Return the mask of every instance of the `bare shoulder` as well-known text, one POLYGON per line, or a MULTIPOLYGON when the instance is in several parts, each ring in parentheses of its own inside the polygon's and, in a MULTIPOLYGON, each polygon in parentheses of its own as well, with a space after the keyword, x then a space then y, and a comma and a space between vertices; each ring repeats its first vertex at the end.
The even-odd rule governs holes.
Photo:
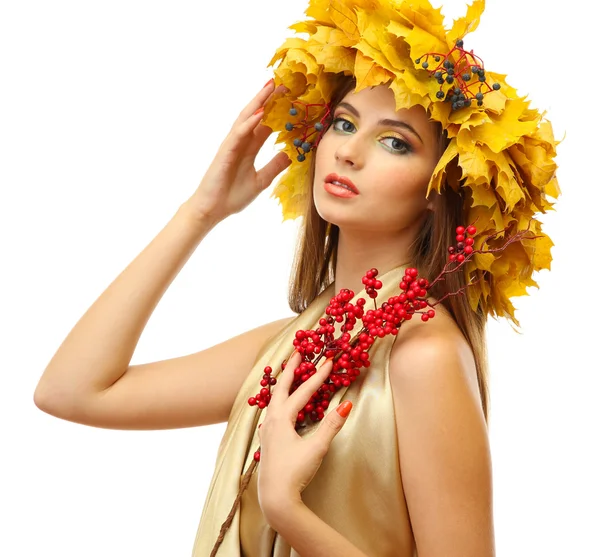
POLYGON ((494 552, 491 457, 487 430, 478 389, 474 358, 468 343, 448 313, 441 310, 431 322, 407 322, 407 327, 399 333, 390 355, 389 374, 393 396, 402 482, 418 554, 449 557, 482 556, 492 557, 494 552))
POLYGON ((409 382, 442 382, 452 380, 462 382, 479 401, 479 392, 475 362, 472 350, 457 324, 445 308, 440 305, 436 307, 436 315, 434 319, 424 322, 416 318, 403 324, 390 353, 390 377, 396 387, 409 382))

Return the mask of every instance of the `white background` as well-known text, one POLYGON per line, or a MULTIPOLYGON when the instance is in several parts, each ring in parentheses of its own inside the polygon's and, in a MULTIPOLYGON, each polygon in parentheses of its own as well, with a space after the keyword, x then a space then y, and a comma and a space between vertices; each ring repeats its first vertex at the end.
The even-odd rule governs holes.
MULTIPOLYGON (((33 391, 47 363, 80 316, 160 230, 195 188, 238 112, 271 76, 266 66, 277 47, 292 33, 286 27, 302 18, 306 3, 277 0, 211 2, 105 0, 101 2, 4 0, 0 10, 0 150, 1 332, 0 343, 1 511, 0 556, 60 555, 64 557, 189 556, 224 425, 160 432, 110 431, 65 422, 40 412, 33 403, 33 391)), ((494 506, 498 556, 599 555, 598 371, 594 318, 599 309, 592 267, 597 263, 598 179, 598 79, 595 71, 594 19, 583 0, 552 4, 541 0, 490 0, 481 24, 465 43, 484 59, 487 68, 508 75, 508 81, 549 115, 558 139, 568 134, 559 149, 559 179, 564 192, 554 212, 542 218, 555 243, 553 268, 536 276, 542 289, 516 301, 523 334, 516 334, 506 322, 489 324, 492 406, 490 431, 494 470, 494 506)), ((168 290, 143 333, 131 363, 143 363, 195 352, 268 321, 292 315, 287 305, 286 290, 298 222, 284 222, 269 189, 246 210, 220 224, 203 242, 168 290), (235 311, 235 299, 223 314, 219 292, 237 295, 247 311, 235 311)), ((445 11, 448 21, 464 12, 464 2, 448 0, 445 11)), ((258 158, 261 166, 274 154, 274 135, 258 158)))

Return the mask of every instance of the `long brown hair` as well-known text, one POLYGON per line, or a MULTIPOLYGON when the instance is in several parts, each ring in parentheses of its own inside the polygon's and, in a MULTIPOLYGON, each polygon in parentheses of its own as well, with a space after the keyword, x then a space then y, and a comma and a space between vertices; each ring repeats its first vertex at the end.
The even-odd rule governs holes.
MULTIPOLYGON (((309 180, 302 223, 298 233, 297 244, 290 277, 288 301, 291 309, 297 313, 303 312, 317 296, 335 280, 339 228, 321 218, 315 207, 312 186, 315 170, 315 155, 310 157, 309 180)), ((410 261, 419 270, 419 274, 431 280, 440 274, 447 259, 447 248, 455 243, 456 227, 465 224, 464 195, 458 177, 458 171, 455 167, 453 187, 445 184, 441 194, 433 197, 433 211, 429 211, 418 234, 409 251, 410 261)), ((485 328, 487 316, 479 307, 477 311, 472 310, 465 295, 447 297, 442 303, 457 324, 472 350, 476 366, 479 389, 484 415, 487 423, 489 411, 488 367, 485 328)), ((429 293, 439 300, 445 292, 456 292, 467 284, 464 273, 450 273, 444 282, 444 287, 440 281, 429 293)), ((354 76, 339 76, 331 102, 333 108, 356 86, 354 76)), ((439 124, 439 157, 444 153, 448 143, 446 134, 439 124)))

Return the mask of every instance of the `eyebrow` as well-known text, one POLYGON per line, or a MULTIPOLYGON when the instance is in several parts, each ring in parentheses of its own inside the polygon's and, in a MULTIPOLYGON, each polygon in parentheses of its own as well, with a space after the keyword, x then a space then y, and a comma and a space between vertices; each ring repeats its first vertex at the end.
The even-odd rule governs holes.
MULTIPOLYGON (((411 125, 406 122, 397 120, 389 119, 383 119, 378 121, 378 125, 383 126, 389 126, 403 129, 407 130, 413 134, 424 144, 423 140, 417 132, 411 125)), ((350 104, 346 102, 340 102, 337 106, 341 108, 346 108, 349 112, 353 113, 356 117, 360 117, 360 115, 356 108, 350 104)))

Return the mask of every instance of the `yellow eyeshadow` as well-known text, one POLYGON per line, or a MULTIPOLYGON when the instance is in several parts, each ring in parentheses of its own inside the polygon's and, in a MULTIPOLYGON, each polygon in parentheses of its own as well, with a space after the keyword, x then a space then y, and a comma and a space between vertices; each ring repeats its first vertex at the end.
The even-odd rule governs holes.
POLYGON ((406 142, 406 141, 403 136, 395 132, 389 131, 391 132, 385 132, 387 133, 381 135, 379 138, 387 138, 391 137, 396 138, 402 141, 406 142))
MULTIPOLYGON (((392 131, 388 131, 378 137, 381 138, 386 138, 393 137, 405 142, 408 143, 406 139, 401 135, 396 132, 392 131)), ((346 120, 356 127, 357 127, 356 123, 351 116, 344 113, 337 113, 333 119, 342 118, 346 120)))

